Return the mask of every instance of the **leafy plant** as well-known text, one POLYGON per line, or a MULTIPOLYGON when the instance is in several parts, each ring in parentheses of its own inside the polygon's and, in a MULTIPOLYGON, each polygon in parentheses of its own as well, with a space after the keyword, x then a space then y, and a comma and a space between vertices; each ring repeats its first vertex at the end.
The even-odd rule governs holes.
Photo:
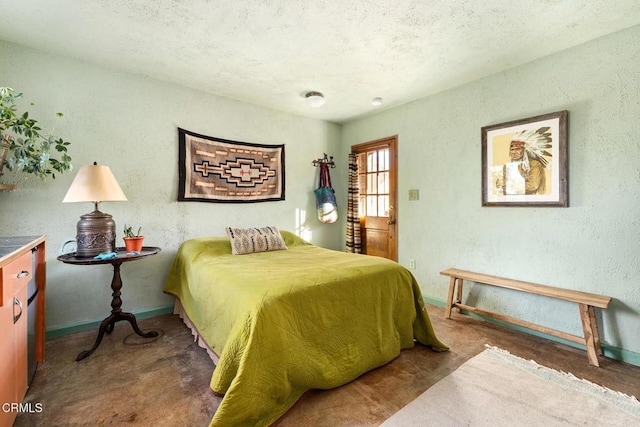
POLYGON ((131 226, 127 226, 125 223, 124 228, 124 236, 125 238, 134 237, 142 237, 140 233, 141 233, 141 227, 138 228, 137 233, 134 234, 133 231, 133 227, 131 226))
MULTIPOLYGON (((11 171, 18 171, 33 174, 44 180, 49 176, 55 179, 55 171, 62 173, 72 169, 71 158, 66 150, 70 143, 53 135, 53 128, 49 135, 43 135, 37 121, 29 116, 27 111, 19 115, 17 109, 16 101, 22 97, 23 93, 16 93, 13 89, 6 87, 0 87, 0 177, 2 176, 4 167, 11 171), (52 156, 52 149, 59 154, 57 158, 52 156)), ((57 113, 57 117, 62 117, 63 113, 57 113)))

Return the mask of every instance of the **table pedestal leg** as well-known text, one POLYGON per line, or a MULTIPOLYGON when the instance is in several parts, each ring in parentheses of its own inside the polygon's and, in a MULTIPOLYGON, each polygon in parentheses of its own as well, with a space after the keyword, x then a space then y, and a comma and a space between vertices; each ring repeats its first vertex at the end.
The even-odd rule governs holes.
POLYGON ((111 304, 112 308, 111 315, 101 322, 97 339, 91 349, 80 352, 76 358, 76 361, 80 361, 93 353, 100 344, 105 333, 110 334, 114 329, 115 323, 122 320, 128 321, 131 325, 135 333, 143 337, 148 338, 157 337, 159 332, 155 331, 143 332, 138 325, 135 316, 131 313, 122 312, 121 308, 122 304, 121 295, 122 282, 120 274, 120 268, 121 262, 113 262, 114 273, 111 285, 112 291, 112 300, 111 304))

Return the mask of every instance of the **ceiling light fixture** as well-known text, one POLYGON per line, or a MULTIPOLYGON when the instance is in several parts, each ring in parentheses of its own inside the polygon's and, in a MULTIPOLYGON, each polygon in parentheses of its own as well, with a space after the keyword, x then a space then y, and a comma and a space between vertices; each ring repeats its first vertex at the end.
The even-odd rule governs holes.
POLYGON ((325 104, 325 99, 322 93, 315 91, 310 91, 305 94, 306 101, 309 106, 313 108, 317 108, 320 107, 325 104))
POLYGON ((372 103, 373 106, 378 106, 382 105, 382 98, 380 97, 376 97, 374 98, 373 98, 371 103, 372 103))

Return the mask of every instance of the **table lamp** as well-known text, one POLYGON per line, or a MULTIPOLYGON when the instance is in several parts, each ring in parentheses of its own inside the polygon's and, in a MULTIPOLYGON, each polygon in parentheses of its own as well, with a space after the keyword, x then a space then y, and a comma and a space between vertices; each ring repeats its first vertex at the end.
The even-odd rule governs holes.
POLYGON ((104 252, 112 252, 116 249, 115 240, 116 235, 115 224, 111 215, 99 211, 98 206, 101 201, 128 201, 117 182, 109 167, 100 165, 95 164, 82 166, 74 179, 62 203, 73 202, 94 202, 94 211, 81 216, 77 224, 77 233, 76 238, 77 244, 76 257, 91 257, 104 252))

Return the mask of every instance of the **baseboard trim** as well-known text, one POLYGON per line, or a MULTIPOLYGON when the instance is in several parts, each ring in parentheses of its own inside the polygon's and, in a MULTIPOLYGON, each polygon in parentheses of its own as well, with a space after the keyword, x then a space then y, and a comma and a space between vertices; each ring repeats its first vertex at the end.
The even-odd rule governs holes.
MULTIPOLYGON (((46 330, 46 339, 49 339, 71 334, 85 331, 98 329, 102 321, 103 320, 98 320, 53 328, 46 330)), ((145 311, 134 313, 137 319, 143 319, 173 312, 173 305, 165 307, 162 307, 145 311)))
MULTIPOLYGON (((581 349, 586 351, 586 346, 551 335, 543 333, 496 319, 474 313, 467 312, 463 310, 461 314, 467 315, 473 318, 479 319, 508 328, 540 337, 581 349)), ((614 359, 638 366, 640 366, 640 354, 625 349, 619 348, 602 343, 602 347, 604 356, 609 358, 614 359)), ((438 300, 423 296, 424 301, 430 304, 440 307, 446 307, 445 301, 438 300)))
MULTIPOLYGON (((574 347, 579 348, 586 351, 586 346, 546 334, 496 319, 473 313, 462 311, 463 314, 505 327, 527 333, 574 347)), ((48 339, 94 329, 98 328, 102 320, 88 322, 48 329, 46 332, 46 338, 48 339)), ((602 345, 604 356, 610 358, 618 360, 638 366, 640 366, 640 354, 625 349, 619 348, 603 343, 602 345)), ((137 319, 143 319, 173 312, 173 305, 135 313, 137 319)), ((444 308, 447 304, 443 301, 423 296, 424 301, 430 304, 444 308)))

